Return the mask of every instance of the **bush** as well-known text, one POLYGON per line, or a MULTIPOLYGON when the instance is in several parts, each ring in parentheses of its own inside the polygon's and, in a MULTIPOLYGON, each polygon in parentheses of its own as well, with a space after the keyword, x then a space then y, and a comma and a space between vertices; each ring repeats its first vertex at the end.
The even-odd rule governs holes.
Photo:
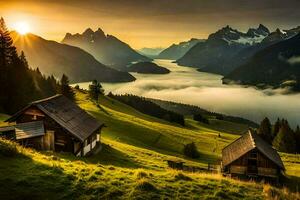
POLYGON ((217 120, 224 120, 224 116, 221 114, 217 114, 216 117, 217 120))
POLYGON ((209 120, 201 115, 202 114, 195 114, 193 117, 194 120, 200 122, 207 124, 209 124, 209 120))
POLYGON ((181 180, 186 181, 190 181, 193 179, 189 177, 180 172, 175 175, 175 180, 179 180, 177 181, 181 180))
POLYGON ((198 158, 200 155, 194 142, 187 144, 184 146, 183 152, 185 156, 192 158, 198 158))
POLYGON ((145 179, 140 179, 137 183, 136 188, 142 191, 155 191, 156 189, 156 187, 145 179))
POLYGON ((148 176, 148 175, 145 171, 141 170, 137 170, 135 173, 136 178, 138 179, 147 178, 148 176))

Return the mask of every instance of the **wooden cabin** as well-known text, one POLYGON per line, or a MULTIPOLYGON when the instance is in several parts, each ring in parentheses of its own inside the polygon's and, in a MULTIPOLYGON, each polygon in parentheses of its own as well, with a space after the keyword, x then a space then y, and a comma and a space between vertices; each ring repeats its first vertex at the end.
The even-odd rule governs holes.
POLYGON ((222 161, 221 165, 223 173, 226 174, 241 176, 239 175, 245 175, 249 177, 259 177, 278 178, 281 172, 285 170, 283 163, 278 153, 272 146, 267 143, 255 133, 249 131, 238 139, 226 147, 222 151, 222 161))
POLYGON ((0 127, 0 136, 10 139, 15 140, 22 145, 40 150, 49 150, 56 151, 71 152, 78 156, 83 156, 88 154, 98 147, 100 144, 100 140, 101 128, 105 125, 88 114, 73 102, 62 95, 55 95, 55 96, 30 103, 30 104, 18 112, 6 121, 14 124, 12 126, 0 127))

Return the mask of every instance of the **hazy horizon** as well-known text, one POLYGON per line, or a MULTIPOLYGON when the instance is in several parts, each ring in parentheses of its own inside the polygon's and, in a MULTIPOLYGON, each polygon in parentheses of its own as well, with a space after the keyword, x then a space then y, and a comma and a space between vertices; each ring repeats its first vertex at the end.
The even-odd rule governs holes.
POLYGON ((226 2, 218 0, 206 1, 208 0, 197 1, 193 0, 183 1, 168 0, 158 1, 130 0, 125 2, 120 0, 108 1, 105 0, 97 1, 88 0, 83 2, 66 0, 55 2, 47 0, 43 1, 30 0, 26 2, 26 7, 23 1, 13 0, 8 2, 0 0, 0 16, 4 17, 10 29, 14 29, 16 23, 24 21, 29 24, 31 32, 50 40, 61 41, 67 32, 73 33, 81 33, 87 28, 97 29, 99 26, 107 34, 113 35, 125 42, 129 44, 135 49, 139 49, 145 47, 151 48, 160 47, 168 47, 169 45, 194 38, 204 39, 211 33, 227 25, 240 30, 245 31, 250 27, 256 27, 261 23, 273 30, 277 28, 291 28, 299 25, 299 21, 300 13, 297 11, 300 5, 300 1, 292 0, 283 2, 278 0, 248 1, 231 0, 226 2))

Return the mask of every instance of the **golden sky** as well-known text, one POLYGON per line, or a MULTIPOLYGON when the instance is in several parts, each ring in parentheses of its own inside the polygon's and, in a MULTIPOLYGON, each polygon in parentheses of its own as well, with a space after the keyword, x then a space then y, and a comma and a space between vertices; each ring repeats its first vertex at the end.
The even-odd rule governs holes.
POLYGON ((99 26, 107 34, 113 35, 126 42, 136 49, 144 47, 167 47, 173 43, 177 43, 192 38, 206 38, 211 33, 228 24, 234 27, 245 31, 250 27, 257 27, 260 22, 272 29, 278 28, 290 28, 300 25, 300 14, 299 9, 300 5, 300 1, 296 0, 253 0, 251 1, 245 0, 167 0, 84 0, 80 1, 76 0, 61 0, 57 1, 51 0, 0 0, 0 16, 3 16, 6 21, 9 28, 13 29, 18 22, 23 21, 27 22, 30 27, 30 32, 52 40, 61 41, 67 32, 74 33, 81 33, 87 28, 97 29, 99 26))

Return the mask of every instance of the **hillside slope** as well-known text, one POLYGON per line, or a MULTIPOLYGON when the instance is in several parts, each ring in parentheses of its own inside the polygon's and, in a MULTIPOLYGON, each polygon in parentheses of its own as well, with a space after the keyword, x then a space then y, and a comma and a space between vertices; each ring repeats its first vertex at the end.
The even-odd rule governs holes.
MULTIPOLYGON (((37 152, 33 150, 23 148, 8 141, 0 140, 0 185, 0 196, 4 199, 127 199, 183 199, 259 199, 272 198, 295 199, 299 197, 293 194, 288 194, 286 190, 280 190, 264 184, 251 182, 243 182, 223 177, 218 174, 194 173, 182 172, 168 169, 165 159, 182 159, 188 166, 207 167, 206 163, 216 161, 221 153, 219 147, 213 152, 211 147, 215 145, 217 132, 212 129, 192 120, 187 120, 191 127, 186 128, 172 124, 162 120, 145 115, 124 104, 103 96, 99 99, 100 107, 89 100, 85 91, 76 91, 77 103, 95 117, 104 121, 107 127, 103 129, 102 139, 103 147, 101 153, 82 159, 66 153, 37 152), (183 142, 196 141, 202 157, 198 160, 190 160, 181 156, 180 147, 183 142)), ((298 157, 285 154, 284 159, 289 174, 296 176, 299 172, 299 164, 294 164, 298 157)), ((226 133, 221 133, 220 144, 225 145, 239 136, 226 133)))
POLYGON ((178 44, 172 44, 172 45, 165 49, 162 52, 158 53, 160 54, 156 57, 160 59, 165 59, 176 60, 180 58, 186 54, 190 49, 198 43, 201 43, 205 41, 206 40, 197 39, 193 38, 188 41, 181 42, 178 44))
POLYGON ((17 47, 18 51, 24 51, 27 58, 30 66, 34 68, 38 67, 43 74, 49 75, 53 75, 59 79, 63 73, 67 75, 70 78, 71 82, 79 82, 90 81, 95 79, 101 82, 123 82, 134 81, 135 79, 133 76, 126 72, 121 72, 106 66, 97 61, 93 56, 83 50, 82 49, 53 41, 46 40, 36 35, 32 34, 27 34, 23 36, 15 32, 11 32, 11 35, 14 41, 14 45, 17 47))

